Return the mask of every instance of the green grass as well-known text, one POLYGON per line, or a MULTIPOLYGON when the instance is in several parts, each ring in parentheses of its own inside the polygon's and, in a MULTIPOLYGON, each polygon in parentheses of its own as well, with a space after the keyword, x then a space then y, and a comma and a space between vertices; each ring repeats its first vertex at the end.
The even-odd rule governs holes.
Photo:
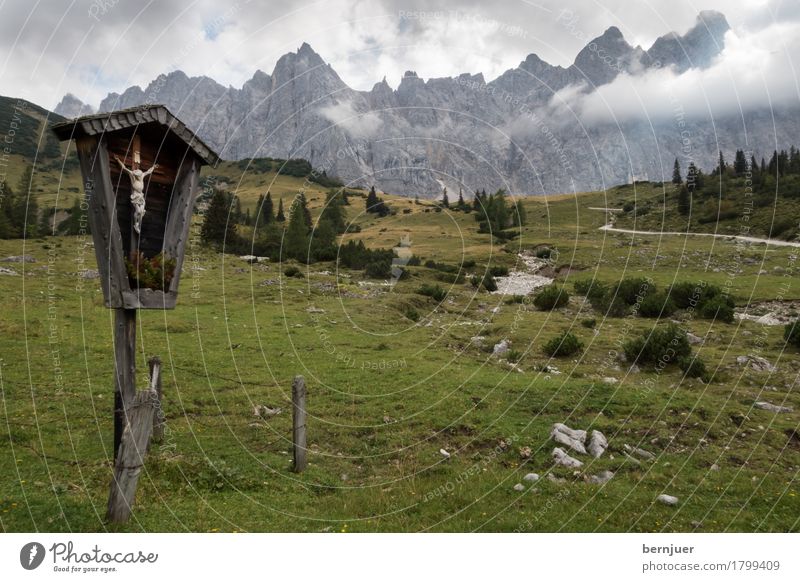
MULTIPOLYGON (((799 367, 797 350, 783 351, 782 328, 737 321, 731 325, 675 314, 691 332, 710 339, 696 350, 715 375, 710 385, 684 378, 677 367, 625 375, 626 366, 608 355, 624 340, 656 325, 651 318, 604 319, 575 295, 566 307, 542 313, 526 302, 505 304, 502 296, 478 292, 468 283, 444 284, 432 268, 408 267, 411 276, 387 287, 326 263, 299 267, 305 278, 284 277, 285 264, 257 264, 199 249, 188 251, 176 310, 139 312, 139 387, 146 386, 145 359, 156 353, 163 359, 167 436, 147 457, 130 523, 111 527, 103 521, 111 471, 113 380, 111 311, 104 309, 98 281, 80 279, 78 269, 95 267, 92 249, 66 238, 0 242, 0 256, 32 254, 36 264, 5 264, 21 275, 0 275, 0 387, 0 529, 8 531, 690 531, 702 520, 702 531, 797 531, 799 508, 797 474, 800 446, 788 437, 798 424, 798 412, 776 415, 750 407, 763 399, 800 409, 800 398, 791 389, 799 367), (610 453, 588 463, 579 475, 551 467, 549 431, 554 422, 601 430, 609 437, 610 453), (291 379, 303 373, 308 385, 309 469, 300 475, 290 472, 291 379), (586 345, 581 355, 553 360, 542 354, 542 343, 568 329, 586 345), (774 375, 739 369, 735 357, 757 352, 779 366, 774 375), (634 465, 621 454, 622 444, 638 445, 658 455, 656 462, 634 465), (511 489, 526 474, 552 472, 566 483, 541 481, 521 495, 511 489), (490 354, 492 344, 510 338, 521 372, 490 354), (415 293, 423 284, 439 285, 449 293, 441 303, 415 293), (606 468, 617 475, 602 488, 582 479, 606 468), (266 421, 252 416, 256 403, 284 409, 266 421), (662 491, 680 497, 677 509, 653 503, 662 491), (579 325, 586 318, 596 318, 595 330, 579 325), (532 448, 530 459, 520 456, 522 446, 532 448), (601 382, 608 375, 620 379, 616 385, 601 382), (447 462, 438 452, 442 447, 452 454, 447 462), (555 364, 561 374, 542 371, 555 364), (470 338, 484 336, 484 348, 470 338)), ((619 195, 613 192, 526 200, 529 222, 517 241, 499 244, 479 233, 472 214, 432 211, 428 205, 388 196, 397 215, 380 219, 363 213, 363 201, 355 198, 347 213, 363 230, 347 237, 362 238, 372 247, 392 247, 408 233, 416 256, 450 264, 478 261, 466 274, 518 264, 517 251, 546 243, 559 251, 554 266, 571 265, 575 271, 558 275, 571 292, 573 279, 595 277, 610 284, 623 277, 650 276, 662 289, 674 281, 705 279, 728 288, 738 304, 773 299, 786 278, 773 267, 792 268, 792 250, 750 246, 736 260, 733 242, 681 237, 642 237, 597 231, 606 215, 588 207, 617 205, 619 195)), ((243 200, 256 200, 270 176, 245 178, 243 200)), ((282 176, 286 190, 269 185, 274 195, 291 195, 299 181, 282 176)), ((323 188, 310 194, 312 209, 321 204, 323 188)), ((785 299, 800 299, 800 288, 791 284, 785 299)))

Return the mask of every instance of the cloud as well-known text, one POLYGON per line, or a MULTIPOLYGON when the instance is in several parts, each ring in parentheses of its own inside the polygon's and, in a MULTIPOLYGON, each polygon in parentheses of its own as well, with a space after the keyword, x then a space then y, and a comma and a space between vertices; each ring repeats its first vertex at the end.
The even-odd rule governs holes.
POLYGON ((690 69, 681 75, 670 69, 659 69, 635 76, 625 74, 591 92, 569 87, 553 96, 549 104, 552 113, 561 117, 565 121, 576 116, 582 123, 590 125, 621 122, 637 119, 660 121, 682 114, 689 118, 714 118, 756 108, 768 109, 800 105, 800 90, 797 77, 797 67, 800 63, 800 22, 774 23, 755 32, 739 34, 729 30, 725 39, 725 49, 708 69, 690 69))
POLYGON ((337 104, 323 107, 319 109, 319 113, 324 117, 332 122, 336 125, 345 129, 352 137, 364 139, 369 139, 377 135, 382 125, 382 121, 379 115, 375 112, 358 113, 351 102, 345 101, 337 104))

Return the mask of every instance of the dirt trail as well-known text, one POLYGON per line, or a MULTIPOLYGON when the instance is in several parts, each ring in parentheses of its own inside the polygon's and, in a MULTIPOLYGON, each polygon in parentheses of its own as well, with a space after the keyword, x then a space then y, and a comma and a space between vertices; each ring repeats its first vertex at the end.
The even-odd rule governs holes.
POLYGON ((800 242, 782 241, 782 240, 735 235, 708 233, 701 233, 646 231, 617 228, 612 225, 609 224, 599 227, 599 230, 631 234, 657 236, 663 235, 684 236, 698 236, 711 237, 733 241, 734 240, 740 240, 745 242, 766 244, 774 246, 800 248, 800 242))

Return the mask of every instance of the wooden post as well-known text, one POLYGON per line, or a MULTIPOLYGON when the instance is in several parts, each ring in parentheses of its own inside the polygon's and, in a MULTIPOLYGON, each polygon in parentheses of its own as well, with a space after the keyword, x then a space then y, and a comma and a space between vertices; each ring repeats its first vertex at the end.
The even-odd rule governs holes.
POLYGON ((136 369, 135 365, 136 343, 136 310, 124 309, 115 309, 115 323, 114 340, 115 362, 114 457, 117 459, 124 429, 126 425, 126 410, 136 395, 136 369))
POLYGON ((144 390, 136 395, 128 407, 127 422, 123 433, 118 457, 115 462, 114 474, 111 487, 106 517, 108 521, 115 523, 122 523, 127 521, 130 515, 133 504, 139 476, 144 462, 144 457, 153 428, 153 416, 155 409, 156 393, 151 390, 144 390))
POLYGON ((148 362, 150 373, 150 390, 156 394, 156 407, 153 418, 153 426, 152 441, 161 443, 164 432, 164 420, 165 416, 163 410, 163 394, 161 376, 161 359, 157 356, 153 356, 148 362))
POLYGON ((306 396, 306 388, 303 376, 296 376, 293 381, 292 386, 293 422, 293 470, 298 473, 304 471, 307 465, 306 450, 306 406, 305 402, 306 396))

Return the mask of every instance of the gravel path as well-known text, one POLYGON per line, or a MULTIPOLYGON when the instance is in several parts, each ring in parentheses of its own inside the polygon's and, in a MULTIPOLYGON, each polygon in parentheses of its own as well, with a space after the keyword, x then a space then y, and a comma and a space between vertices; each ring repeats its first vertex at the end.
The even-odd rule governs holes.
POLYGON ((732 235, 709 233, 701 233, 645 231, 617 228, 612 225, 608 224, 603 226, 599 227, 600 230, 623 233, 642 235, 660 236, 661 235, 686 236, 698 236, 711 237, 729 240, 740 240, 746 242, 767 244, 771 246, 800 248, 800 242, 783 241, 775 239, 761 238, 737 235, 732 235))

